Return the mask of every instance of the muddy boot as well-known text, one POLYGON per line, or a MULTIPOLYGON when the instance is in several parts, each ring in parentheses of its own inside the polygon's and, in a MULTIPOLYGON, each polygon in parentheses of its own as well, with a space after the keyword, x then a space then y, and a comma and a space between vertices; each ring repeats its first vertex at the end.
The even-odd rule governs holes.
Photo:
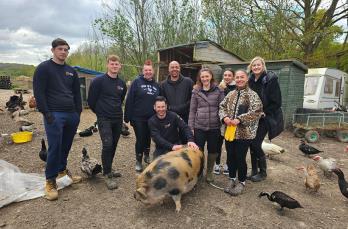
POLYGON ((249 154, 251 155, 251 165, 252 169, 251 174, 246 177, 247 180, 251 180, 251 177, 257 175, 258 173, 258 160, 254 153, 249 154))
POLYGON ((209 183, 214 181, 213 174, 213 170, 215 163, 215 159, 216 161, 217 154, 210 154, 212 153, 208 154, 207 165, 206 181, 209 183))
POLYGON ((267 174, 266 169, 267 171, 267 165, 266 158, 264 155, 263 157, 259 158, 259 162, 260 172, 258 174, 251 177, 251 181, 255 182, 259 182, 265 180, 267 176, 267 174))
POLYGON ((108 173, 110 174, 106 174, 105 177, 105 183, 108 189, 110 190, 117 189, 118 187, 117 182, 116 184, 116 180, 112 173, 108 173))
POLYGON ((145 149, 144 154, 144 161, 146 164, 150 164, 151 163, 149 154, 150 150, 150 148, 146 148, 148 149, 145 149))

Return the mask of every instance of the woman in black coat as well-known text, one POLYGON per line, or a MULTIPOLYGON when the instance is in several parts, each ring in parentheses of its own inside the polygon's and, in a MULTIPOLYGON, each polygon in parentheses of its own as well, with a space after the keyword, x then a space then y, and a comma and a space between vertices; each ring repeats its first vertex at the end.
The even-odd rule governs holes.
POLYGON ((261 147, 263 141, 267 133, 270 140, 279 135, 284 130, 283 120, 283 116, 281 108, 282 100, 280 88, 277 75, 271 71, 267 71, 264 59, 260 57, 255 57, 248 67, 250 73, 249 84, 250 88, 258 94, 262 102, 264 115, 259 121, 257 134, 250 147, 252 167, 251 181, 257 182, 264 180, 267 176, 266 170, 267 166, 265 154, 261 147), (257 167, 261 170, 259 172, 257 167))

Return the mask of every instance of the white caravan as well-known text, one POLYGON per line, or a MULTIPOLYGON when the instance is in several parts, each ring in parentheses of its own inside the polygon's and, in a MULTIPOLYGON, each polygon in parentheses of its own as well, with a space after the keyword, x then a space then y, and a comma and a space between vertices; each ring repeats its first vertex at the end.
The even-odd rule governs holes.
POLYGON ((308 73, 305 77, 304 92, 304 98, 303 107, 313 109, 331 109, 338 106, 338 104, 345 107, 348 105, 348 74, 344 72, 337 69, 325 68, 311 68, 313 69, 308 69, 308 73))

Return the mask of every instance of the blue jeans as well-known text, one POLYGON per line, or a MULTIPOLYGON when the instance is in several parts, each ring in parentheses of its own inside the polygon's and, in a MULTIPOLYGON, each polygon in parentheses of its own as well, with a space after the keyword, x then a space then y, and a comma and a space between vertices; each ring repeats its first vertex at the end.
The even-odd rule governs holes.
POLYGON ((45 174, 47 179, 54 179, 57 177, 58 173, 65 170, 67 165, 67 160, 77 128, 79 124, 80 120, 78 113, 74 112, 51 112, 54 117, 54 121, 51 123, 49 125, 44 117, 44 124, 46 132, 48 143, 48 149, 46 167, 45 174))

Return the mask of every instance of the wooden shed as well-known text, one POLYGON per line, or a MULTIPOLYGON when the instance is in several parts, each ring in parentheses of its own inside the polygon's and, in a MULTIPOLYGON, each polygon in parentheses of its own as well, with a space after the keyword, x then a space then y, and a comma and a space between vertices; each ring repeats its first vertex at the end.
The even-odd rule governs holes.
POLYGON ((82 103, 83 107, 88 107, 87 101, 87 97, 91 80, 97 76, 103 75, 104 73, 89 69, 78 66, 73 66, 73 67, 76 71, 78 73, 80 84, 80 88, 82 100, 82 103))
POLYGON ((215 75, 221 76, 221 69, 218 64, 229 63, 235 64, 239 63, 243 63, 244 59, 229 51, 225 49, 218 44, 210 40, 204 40, 202 41, 198 41, 187 44, 183 44, 165 48, 157 50, 158 62, 157 77, 157 81, 161 81, 165 79, 168 73, 168 66, 170 62, 175 60, 179 62, 181 66, 181 72, 184 76, 189 77, 195 82, 198 71, 200 70, 202 66, 208 67, 212 69, 215 75))
MULTIPOLYGON (((308 67, 302 63, 296 60, 274 60, 268 61, 266 63, 267 70, 271 70, 277 74, 279 78, 280 87, 282 95, 282 106, 284 117, 285 127, 290 127, 292 122, 292 116, 296 109, 297 108, 302 108, 303 104, 304 92, 304 87, 305 75, 308 71, 308 67)), ((249 63, 244 63, 240 64, 229 64, 219 65, 224 69, 229 68, 233 70, 246 69, 249 63)))

